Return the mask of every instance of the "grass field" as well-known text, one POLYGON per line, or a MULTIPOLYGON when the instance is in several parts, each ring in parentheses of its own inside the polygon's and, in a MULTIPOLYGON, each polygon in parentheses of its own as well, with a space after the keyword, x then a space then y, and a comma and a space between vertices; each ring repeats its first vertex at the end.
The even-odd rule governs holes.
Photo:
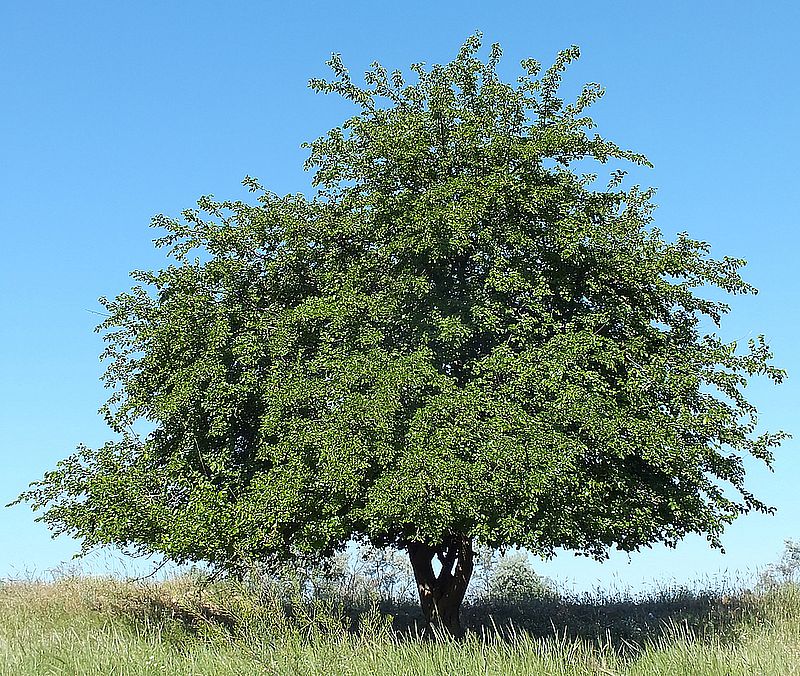
POLYGON ((396 607, 392 618, 368 604, 357 607, 269 592, 231 582, 204 584, 189 577, 149 584, 83 577, 65 577, 52 582, 0 582, 0 673, 11 676, 58 674, 173 674, 177 675, 278 674, 389 674, 393 675, 496 674, 800 674, 800 587, 792 584, 773 585, 756 592, 664 590, 645 596, 550 596, 506 606, 474 603, 464 611, 471 630, 464 642, 422 640, 413 636, 414 607, 396 607))

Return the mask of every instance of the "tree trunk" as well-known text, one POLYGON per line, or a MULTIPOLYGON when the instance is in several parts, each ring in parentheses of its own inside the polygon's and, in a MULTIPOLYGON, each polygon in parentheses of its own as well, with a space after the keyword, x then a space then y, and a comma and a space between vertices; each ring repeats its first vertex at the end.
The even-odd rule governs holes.
POLYGON ((435 625, 440 627, 454 637, 462 637, 464 633, 460 620, 460 610, 473 570, 474 553, 471 538, 459 534, 447 539, 443 545, 436 547, 417 542, 408 543, 408 551, 418 590, 421 606, 425 620, 424 635, 430 636, 435 625), (437 577, 433 571, 433 557, 436 556, 441 564, 441 571, 437 577))

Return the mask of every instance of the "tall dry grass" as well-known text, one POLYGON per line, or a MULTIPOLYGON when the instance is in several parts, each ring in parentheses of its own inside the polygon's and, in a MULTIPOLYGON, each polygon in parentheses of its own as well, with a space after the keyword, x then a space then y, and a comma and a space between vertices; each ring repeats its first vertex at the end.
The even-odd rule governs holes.
POLYGON ((204 674, 393 674, 637 674, 800 674, 800 587, 789 582, 765 586, 755 592, 726 589, 662 589, 647 595, 546 595, 505 605, 489 600, 473 602, 464 612, 471 631, 464 642, 422 640, 414 635, 414 608, 401 603, 381 608, 376 598, 309 597, 301 589, 227 581, 208 583, 195 577, 181 577, 155 584, 73 576, 49 582, 7 582, 0 584, 0 673, 16 676, 56 674, 204 674))

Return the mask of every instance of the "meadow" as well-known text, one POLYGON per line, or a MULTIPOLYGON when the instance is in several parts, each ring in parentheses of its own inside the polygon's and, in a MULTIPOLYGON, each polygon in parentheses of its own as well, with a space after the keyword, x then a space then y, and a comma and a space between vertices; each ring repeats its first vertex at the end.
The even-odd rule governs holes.
POLYGON ((590 674, 800 674, 800 586, 788 579, 764 581, 752 589, 737 588, 719 580, 710 588, 664 588, 634 595, 628 592, 569 594, 542 587, 514 597, 493 595, 474 596, 463 610, 469 633, 464 641, 421 639, 416 629, 419 618, 413 599, 386 598, 362 588, 357 595, 347 586, 330 587, 236 579, 211 580, 193 573, 159 581, 130 581, 65 574, 52 580, 7 581, 0 583, 0 673, 11 676, 40 676, 49 674, 152 675, 302 674, 309 675, 590 674))

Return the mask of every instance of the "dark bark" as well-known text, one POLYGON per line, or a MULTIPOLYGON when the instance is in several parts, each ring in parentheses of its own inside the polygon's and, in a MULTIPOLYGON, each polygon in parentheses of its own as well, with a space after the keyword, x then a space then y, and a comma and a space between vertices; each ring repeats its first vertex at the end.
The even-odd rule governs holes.
POLYGON ((424 634, 430 636, 435 625, 456 637, 462 637, 464 633, 460 619, 460 609, 473 571, 474 555, 471 538, 459 534, 447 539, 442 545, 437 547, 418 542, 411 542, 408 546, 409 557, 414 574, 425 622, 424 634), (434 556, 441 562, 441 570, 438 576, 434 573, 433 564, 434 556))

